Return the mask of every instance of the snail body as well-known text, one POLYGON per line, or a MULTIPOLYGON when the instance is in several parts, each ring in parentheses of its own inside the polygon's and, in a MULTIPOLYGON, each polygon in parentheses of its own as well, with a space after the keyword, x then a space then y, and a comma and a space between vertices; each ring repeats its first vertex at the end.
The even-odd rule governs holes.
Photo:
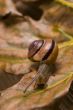
POLYGON ((49 38, 49 39, 44 40, 40 40, 32 41, 34 42, 30 45, 28 54, 28 58, 35 62, 45 61, 44 62, 44 63, 49 64, 53 64, 55 62, 58 55, 58 47, 56 43, 53 39, 49 38))

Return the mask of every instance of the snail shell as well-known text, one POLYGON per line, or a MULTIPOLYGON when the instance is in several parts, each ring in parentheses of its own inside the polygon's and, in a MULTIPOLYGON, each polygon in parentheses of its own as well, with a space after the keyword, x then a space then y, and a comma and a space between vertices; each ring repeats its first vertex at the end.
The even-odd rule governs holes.
POLYGON ((28 58, 35 62, 38 62, 43 61, 47 64, 53 64, 55 61, 58 55, 58 46, 54 40, 50 38, 49 39, 41 40, 36 40, 31 43, 29 49, 28 54, 28 58))

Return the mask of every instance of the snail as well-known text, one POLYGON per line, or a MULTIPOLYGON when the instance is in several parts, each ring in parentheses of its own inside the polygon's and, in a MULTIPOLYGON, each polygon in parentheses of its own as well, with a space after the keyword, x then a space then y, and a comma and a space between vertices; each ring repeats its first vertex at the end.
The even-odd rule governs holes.
POLYGON ((48 64, 52 63, 50 64, 54 63, 57 57, 58 53, 58 47, 54 40, 50 38, 49 39, 43 40, 39 40, 33 41, 29 48, 28 54, 28 58, 32 60, 33 61, 38 62, 43 61, 48 64))
POLYGON ((55 62, 57 58, 58 54, 58 46, 56 42, 51 38, 47 39, 41 40, 36 40, 31 43, 28 50, 28 57, 31 61, 40 63, 40 65, 38 69, 38 71, 35 77, 29 84, 25 89, 25 92, 33 82, 36 81, 35 85, 36 89, 38 85, 38 87, 44 86, 48 79, 48 77, 50 74, 49 73, 51 65, 53 65, 55 62))

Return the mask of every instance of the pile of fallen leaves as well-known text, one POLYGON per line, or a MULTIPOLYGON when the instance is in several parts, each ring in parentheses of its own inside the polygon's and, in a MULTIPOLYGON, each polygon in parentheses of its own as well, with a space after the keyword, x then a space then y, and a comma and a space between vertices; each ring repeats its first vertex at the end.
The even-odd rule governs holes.
MULTIPOLYGON (((57 0, 50 5, 41 19, 42 20, 37 21, 37 22, 28 17, 27 16, 27 20, 23 17, 18 16, 16 11, 13 6, 13 5, 10 0, 0 0, 0 15, 3 15, 11 11, 15 14, 6 19, 2 20, 0 20, 0 93, 1 91, 0 98, 0 110, 68 110, 63 107, 62 106, 60 107, 62 100, 65 96, 69 90, 71 83, 73 79, 73 5, 72 0, 57 0), (36 39, 39 39, 48 38, 51 37, 57 41, 59 48, 59 54, 56 62, 54 72, 53 70, 53 75, 51 75, 49 79, 47 88, 40 90, 36 90, 32 93, 33 88, 33 84, 30 88, 31 91, 24 94, 24 90, 25 88, 29 83, 35 75, 37 71, 37 64, 34 63, 29 60, 27 56, 29 44, 36 39)), ((71 105, 71 109, 67 109, 69 110, 73 109, 71 105)), ((66 104, 68 104, 67 101, 66 104)))

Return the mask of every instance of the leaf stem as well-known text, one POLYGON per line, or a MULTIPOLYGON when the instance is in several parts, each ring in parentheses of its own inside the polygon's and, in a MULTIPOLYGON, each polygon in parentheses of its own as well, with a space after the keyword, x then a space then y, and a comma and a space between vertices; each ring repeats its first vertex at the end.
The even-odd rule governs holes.
POLYGON ((73 40, 69 40, 71 41, 67 41, 63 43, 58 44, 59 49, 62 48, 66 47, 73 46, 73 40))
POLYGON ((69 39, 69 40, 73 40, 73 36, 70 35, 60 28, 56 29, 65 37, 69 39))
POLYGON ((60 4, 68 7, 73 8, 73 3, 69 1, 65 0, 54 0, 59 3, 60 3, 60 4))
POLYGON ((73 79, 73 72, 71 72, 66 75, 68 76, 66 76, 61 80, 57 81, 50 85, 47 85, 49 86, 45 89, 37 91, 30 92, 29 95, 27 95, 28 93, 26 95, 27 98, 28 96, 33 94, 34 95, 46 92, 47 91, 50 89, 51 89, 63 83, 67 83, 72 80, 70 79, 73 79))

